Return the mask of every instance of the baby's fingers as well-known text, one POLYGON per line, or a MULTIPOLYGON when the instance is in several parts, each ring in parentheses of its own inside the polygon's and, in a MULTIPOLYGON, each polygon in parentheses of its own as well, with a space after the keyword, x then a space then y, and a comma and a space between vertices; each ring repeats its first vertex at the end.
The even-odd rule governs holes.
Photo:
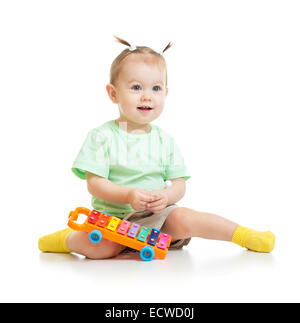
POLYGON ((147 204, 147 208, 151 208, 156 207, 161 205, 162 203, 161 199, 157 200, 153 202, 147 204))
POLYGON ((155 199, 152 195, 148 194, 142 194, 141 196, 141 200, 145 202, 151 202, 155 200, 155 199))
POLYGON ((162 194, 161 194, 158 192, 152 192, 151 194, 153 198, 153 201, 160 200, 162 198, 162 194))

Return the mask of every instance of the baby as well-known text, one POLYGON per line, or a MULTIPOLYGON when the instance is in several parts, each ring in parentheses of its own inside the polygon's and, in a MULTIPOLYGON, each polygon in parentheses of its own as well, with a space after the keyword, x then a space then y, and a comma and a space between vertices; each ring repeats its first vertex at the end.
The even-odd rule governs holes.
MULTIPOLYGON (((136 47, 115 36, 118 41, 128 47, 112 63, 110 73, 110 83, 105 87, 112 102, 118 105, 120 115, 118 119, 109 121, 90 131, 71 169, 79 178, 86 179, 88 191, 92 196, 92 205, 94 209, 121 218, 131 216, 128 220, 153 228, 157 228, 173 237, 170 248, 181 248, 189 243, 191 237, 230 241, 253 251, 262 252, 271 252, 274 247, 275 237, 271 231, 261 232, 239 225, 218 215, 197 211, 176 205, 184 195, 186 188, 185 183, 190 177, 183 158, 173 138, 151 122, 160 116, 163 111, 166 97, 168 93, 166 64, 163 53, 172 46, 170 42, 160 54, 144 45, 136 47)), ((89 239, 88 233, 67 228, 45 236, 39 239, 39 249, 44 252, 74 252, 92 259, 101 259, 113 257, 124 251, 125 246, 103 239, 100 244, 94 244, 89 239)))

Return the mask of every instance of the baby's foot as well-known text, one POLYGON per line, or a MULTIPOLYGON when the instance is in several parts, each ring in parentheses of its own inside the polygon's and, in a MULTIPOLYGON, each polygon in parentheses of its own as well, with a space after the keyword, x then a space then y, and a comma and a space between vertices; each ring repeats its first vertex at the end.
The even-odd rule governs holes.
POLYGON ((39 240, 39 249, 44 252, 61 252, 65 253, 70 252, 66 246, 66 240, 69 234, 75 230, 69 229, 71 228, 66 228, 66 229, 55 232, 42 237, 39 240))
POLYGON ((245 227, 239 226, 238 226, 235 231, 232 238, 232 242, 233 242, 243 247, 245 247, 249 249, 250 250, 260 252, 270 252, 273 250, 275 242, 275 238, 274 234, 270 231, 260 232, 262 231, 256 231, 245 227))

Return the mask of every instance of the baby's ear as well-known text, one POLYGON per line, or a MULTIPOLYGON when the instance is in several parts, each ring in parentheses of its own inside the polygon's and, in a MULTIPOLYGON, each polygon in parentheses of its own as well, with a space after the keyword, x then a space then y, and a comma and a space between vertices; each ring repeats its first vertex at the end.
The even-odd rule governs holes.
POLYGON ((115 85, 109 84, 107 84, 106 87, 107 92, 109 96, 113 103, 118 103, 117 97, 116 94, 116 90, 114 86, 115 85))
POLYGON ((168 94, 169 89, 167 87, 165 90, 165 96, 169 95, 168 94))

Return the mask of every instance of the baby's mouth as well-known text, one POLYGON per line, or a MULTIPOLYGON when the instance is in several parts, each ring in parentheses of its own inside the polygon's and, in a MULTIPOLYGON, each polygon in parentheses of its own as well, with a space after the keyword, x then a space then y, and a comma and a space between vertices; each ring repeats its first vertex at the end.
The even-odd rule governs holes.
POLYGON ((148 106, 141 106, 139 107, 136 108, 143 111, 151 110, 154 109, 152 107, 148 106))

